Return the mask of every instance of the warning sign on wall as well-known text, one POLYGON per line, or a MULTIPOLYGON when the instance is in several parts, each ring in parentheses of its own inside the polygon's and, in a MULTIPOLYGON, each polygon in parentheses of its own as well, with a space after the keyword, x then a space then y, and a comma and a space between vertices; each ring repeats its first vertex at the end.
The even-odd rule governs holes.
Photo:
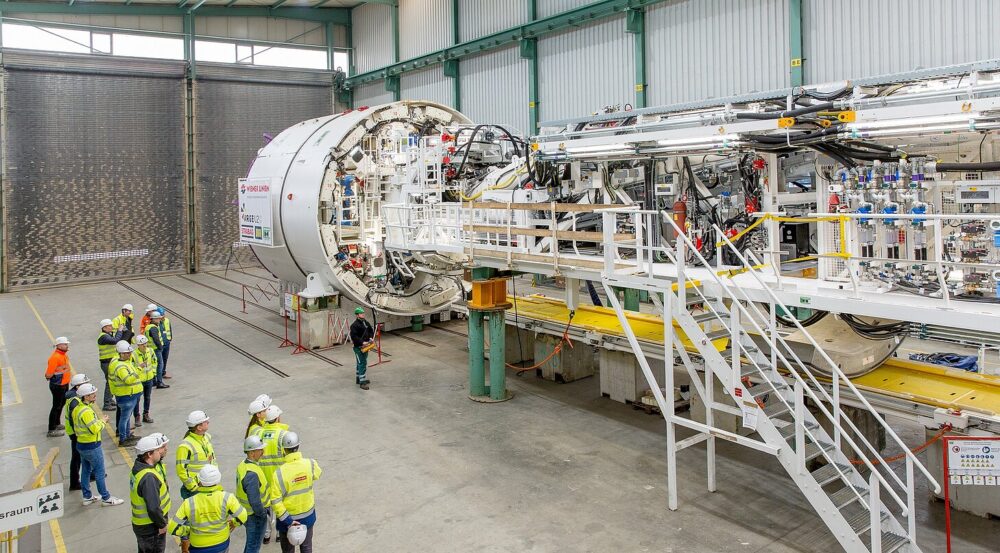
POLYGON ((951 484, 972 485, 997 485, 1000 474, 1000 440, 964 440, 956 438, 949 440, 947 445, 948 463, 948 475, 951 484))
POLYGON ((258 245, 273 246, 273 239, 271 191, 271 179, 240 179, 238 197, 240 225, 240 242, 258 245))

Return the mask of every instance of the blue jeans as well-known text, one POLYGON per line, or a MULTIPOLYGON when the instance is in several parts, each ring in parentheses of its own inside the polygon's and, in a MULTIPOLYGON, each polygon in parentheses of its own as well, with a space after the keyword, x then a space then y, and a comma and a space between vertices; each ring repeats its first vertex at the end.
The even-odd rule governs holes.
POLYGON ((367 383, 366 373, 368 353, 362 351, 360 347, 354 346, 353 348, 356 358, 356 384, 367 383))
POLYGON ((266 514, 258 515, 250 513, 245 524, 246 530, 246 544, 244 549, 244 553, 259 553, 262 545, 265 529, 268 522, 268 518, 266 514))
POLYGON ((114 407, 114 397, 111 392, 108 382, 109 367, 111 359, 100 360, 100 364, 104 377, 105 381, 104 394, 102 408, 106 410, 110 407, 114 407))
POLYGON ((102 500, 108 500, 111 496, 105 484, 105 471, 104 456, 102 447, 98 446, 98 448, 79 450, 82 467, 81 482, 82 494, 84 499, 90 499, 92 496, 90 486, 90 479, 92 474, 95 475, 97 488, 102 500))
POLYGON ((155 385, 160 385, 164 383, 164 380, 163 376, 165 372, 165 362, 162 354, 162 350, 157 349, 155 353, 157 360, 157 372, 156 376, 154 380, 155 385))
POLYGON ((131 434, 131 426, 132 414, 141 396, 141 392, 127 396, 116 396, 118 407, 117 434, 120 441, 128 438, 131 434))
MULTIPOLYGON (((148 415, 150 411, 151 397, 154 384, 152 380, 142 382, 143 387, 143 391, 140 395, 142 406, 143 407, 142 412, 144 415, 148 415)), ((140 401, 138 397, 132 413, 134 417, 138 417, 140 414, 140 401)))
POLYGON ((171 343, 164 340, 163 347, 159 350, 160 356, 160 366, 162 366, 164 372, 166 372, 171 343))

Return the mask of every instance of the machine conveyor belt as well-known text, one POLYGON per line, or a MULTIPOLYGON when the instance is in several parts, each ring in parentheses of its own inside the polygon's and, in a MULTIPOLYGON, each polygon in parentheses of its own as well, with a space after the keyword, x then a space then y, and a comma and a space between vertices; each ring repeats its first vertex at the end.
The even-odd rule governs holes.
MULTIPOLYGON (((1000 416, 1000 377, 979 374, 896 358, 891 358, 875 369, 851 380, 859 389, 925 405, 975 412, 990 416, 1000 416)), ((563 301, 540 296, 508 298, 516 304, 518 317, 566 325, 570 312, 563 301)), ((582 306, 577 309, 572 321, 572 326, 599 333, 620 336, 624 335, 613 308, 582 306)), ((663 344, 663 325, 661 316, 641 313, 630 313, 627 317, 638 339, 650 343, 663 344)), ((712 341, 720 351, 727 346, 728 340, 724 338, 712 341)), ((678 328, 682 344, 690 351, 694 348, 678 328)))

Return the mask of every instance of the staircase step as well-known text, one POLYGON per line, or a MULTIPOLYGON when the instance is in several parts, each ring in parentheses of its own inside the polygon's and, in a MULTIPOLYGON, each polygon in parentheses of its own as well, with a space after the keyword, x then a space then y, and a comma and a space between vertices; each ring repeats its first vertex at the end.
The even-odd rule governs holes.
POLYGON ((790 409, 785 404, 779 400, 773 400, 768 402, 763 410, 764 415, 769 418, 774 418, 791 413, 790 409))
POLYGON ((788 385, 783 382, 763 382, 747 388, 750 396, 756 398, 761 396, 779 391, 788 389, 788 385))
POLYGON ((836 470, 840 468, 840 472, 844 474, 849 474, 852 469, 849 465, 838 464, 831 464, 829 463, 810 473, 821 487, 834 481, 840 479, 840 475, 836 470))
MULTIPOLYGON (((805 447, 805 461, 809 461, 817 458, 823 455, 823 453, 832 451, 836 448, 832 443, 820 442, 818 443, 807 443, 805 447)), ((794 443, 791 445, 794 451, 794 443)))
POLYGON ((686 296, 685 305, 688 307, 704 304, 706 302, 697 294, 689 294, 686 296))
MULTIPOLYGON (((898 535, 891 532, 883 531, 881 544, 882 546, 881 553, 892 553, 899 550, 904 546, 910 543, 910 541, 907 537, 898 535)), ((870 532, 867 531, 859 536, 863 544, 867 547, 871 545, 870 532)))
MULTIPOLYGON (((849 524, 856 534, 862 534, 871 528, 871 521, 870 512, 866 505, 856 503, 848 505, 845 509, 840 510, 849 524)), ((881 511, 880 516, 882 521, 885 521, 888 517, 887 513, 881 511)))
POLYGON ((846 486, 838 490, 829 496, 834 505, 838 510, 858 500, 858 492, 866 501, 868 495, 866 490, 860 490, 855 494, 855 489, 850 486, 846 486))
POLYGON ((709 311, 704 313, 692 314, 693 319, 694 318, 695 322, 700 324, 705 322, 719 320, 719 316, 714 312, 709 311))
POLYGON ((720 338, 730 337, 730 332, 724 329, 720 329, 705 333, 709 341, 713 341, 720 338))
MULTIPOLYGON (((789 425, 779 429, 779 432, 783 438, 787 440, 793 438, 795 433, 796 424, 790 424, 789 425)), ((816 429, 819 427, 816 423, 809 421, 805 421, 804 425, 807 429, 811 431, 816 429)), ((806 439, 809 439, 808 435, 806 435, 806 439)))
MULTIPOLYGON (((756 376, 760 376, 761 374, 757 367, 752 364, 746 364, 741 366, 741 371, 740 373, 741 377, 756 376)), ((761 368, 766 370, 766 367, 761 367, 761 368)))

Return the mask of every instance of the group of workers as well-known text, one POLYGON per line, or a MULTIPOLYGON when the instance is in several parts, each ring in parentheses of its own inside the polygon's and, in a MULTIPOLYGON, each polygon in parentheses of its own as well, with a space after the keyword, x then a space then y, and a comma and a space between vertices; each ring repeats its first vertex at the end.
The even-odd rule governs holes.
MULTIPOLYGON (((273 527, 283 553, 312 551, 313 528, 316 518, 313 485, 322 472, 317 462, 299 454, 300 437, 281 421, 282 410, 264 393, 249 404, 250 419, 243 444, 245 459, 237 466, 235 494, 224 491, 209 429, 209 416, 203 411, 191 411, 186 420, 188 429, 176 452, 175 472, 180 482, 181 503, 170 517, 171 501, 164 462, 170 440, 159 431, 141 438, 132 429, 154 421, 150 415, 151 390, 171 387, 164 382, 173 331, 162 307, 149 304, 137 330, 133 331, 133 306, 125 303, 117 317, 100 321, 101 331, 97 341, 98 356, 105 383, 102 411, 116 411, 114 430, 119 445, 136 447, 136 456, 130 479, 131 520, 140 553, 164 552, 167 533, 181 538, 182 551, 198 553, 222 553, 228 551, 230 532, 239 525, 247 527, 245 553, 258 553, 262 545, 270 542, 273 527)), ((84 373, 73 374, 68 355, 70 340, 58 337, 45 374, 53 397, 48 436, 61 436, 64 430, 71 440, 70 490, 81 490, 84 507, 100 501, 106 507, 125 503, 108 491, 101 438, 110 417, 97 409, 98 388, 84 373), (98 495, 92 494, 90 482, 95 481, 98 495)), ((367 358, 376 334, 359 306, 349 333, 356 358, 356 385, 368 390, 367 358)))

